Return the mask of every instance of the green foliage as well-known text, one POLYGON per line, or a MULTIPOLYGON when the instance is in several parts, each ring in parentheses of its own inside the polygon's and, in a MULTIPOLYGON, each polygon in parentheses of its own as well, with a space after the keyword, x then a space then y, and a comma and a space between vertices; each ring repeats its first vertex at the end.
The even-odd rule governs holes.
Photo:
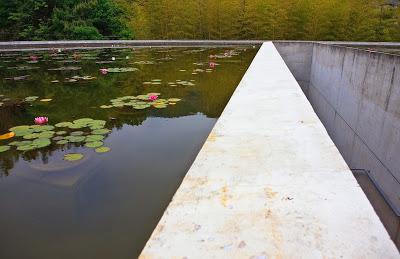
POLYGON ((0 0, 0 40, 37 40, 82 39, 127 38, 132 38, 133 35, 124 21, 122 9, 117 6, 112 0, 88 0, 84 1, 78 0, 0 0))
POLYGON ((101 39, 139 39, 266 39, 277 40, 281 39, 304 40, 394 41, 400 41, 400 7, 394 8, 386 4, 387 0, 245 0, 194 0, 188 1, 172 0, 34 0, 0 0, 0 40, 101 39))

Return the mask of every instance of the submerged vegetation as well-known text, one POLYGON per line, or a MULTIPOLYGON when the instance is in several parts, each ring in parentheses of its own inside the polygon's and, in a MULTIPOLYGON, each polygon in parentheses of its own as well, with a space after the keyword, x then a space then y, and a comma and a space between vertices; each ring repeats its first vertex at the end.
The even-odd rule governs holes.
POLYGON ((2 40, 41 40, 64 39, 258 39, 327 40, 370 41, 400 41, 400 9, 397 0, 270 0, 193 0, 189 1, 169 0, 42 0, 0 0, 0 34, 2 40))

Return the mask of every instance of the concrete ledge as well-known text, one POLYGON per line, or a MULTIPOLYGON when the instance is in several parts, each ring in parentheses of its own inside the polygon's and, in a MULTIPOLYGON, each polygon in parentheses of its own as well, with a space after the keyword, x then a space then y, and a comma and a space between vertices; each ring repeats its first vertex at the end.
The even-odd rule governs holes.
POLYGON ((264 43, 235 92, 152 235, 142 253, 141 258, 399 258, 399 254, 390 238, 358 184, 292 75, 272 43, 264 43))
MULTIPOLYGON (((141 47, 147 47, 151 46, 158 47, 171 47, 206 46, 212 47, 225 46, 256 45, 260 45, 266 41, 264 40, 82 40, 80 41, 18 41, 0 42, 0 52, 5 51, 24 51, 41 50, 62 48, 69 49, 105 48, 118 48, 141 47)), ((304 45, 317 43, 321 44, 338 45, 357 48, 358 47, 383 48, 400 48, 400 43, 396 42, 349 42, 327 41, 291 41, 279 40, 273 42, 277 44, 291 44, 291 43, 304 45)))

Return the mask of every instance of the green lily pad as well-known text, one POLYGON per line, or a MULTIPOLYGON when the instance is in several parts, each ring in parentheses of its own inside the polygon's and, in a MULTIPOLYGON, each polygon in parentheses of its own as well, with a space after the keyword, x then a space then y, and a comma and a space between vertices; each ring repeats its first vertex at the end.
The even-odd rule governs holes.
POLYGON ((43 132, 39 133, 38 139, 39 138, 50 138, 54 136, 55 132, 53 131, 47 131, 43 132))
POLYGON ((41 138, 34 140, 31 145, 35 146, 37 148, 41 148, 46 147, 50 145, 51 145, 51 143, 50 139, 46 138, 41 138))
POLYGON ((15 132, 16 131, 26 131, 30 130, 30 126, 26 125, 21 125, 23 126, 18 126, 10 128, 9 131, 15 132))
POLYGON ((30 127, 33 128, 35 132, 39 132, 50 131, 54 129, 55 127, 51 125, 47 125, 39 126, 34 125, 30 127))
POLYGON ((30 145, 26 145, 18 146, 17 149, 19 151, 30 151, 36 149, 36 146, 35 146, 31 144, 30 145))
POLYGON ((84 157, 83 154, 79 153, 68 153, 70 154, 65 154, 64 156, 64 160, 69 161, 76 161, 80 160, 84 157))
POLYGON ((100 108, 103 109, 109 109, 115 106, 111 105, 101 105, 100 108))
POLYGON ((105 138, 104 137, 103 135, 90 135, 86 137, 85 142, 94 142, 101 141, 105 138))
POLYGON ((22 137, 33 133, 33 130, 26 130, 24 131, 13 131, 16 135, 18 137, 22 137))
POLYGON ((56 135, 65 135, 68 133, 65 131, 58 131, 57 130, 56 135))
POLYGON ((68 136, 64 138, 70 142, 75 143, 83 142, 85 139, 85 137, 84 136, 68 136))
POLYGON ((79 129, 87 127, 87 125, 85 124, 74 124, 76 123, 69 125, 68 127, 71 129, 79 129))
POLYGON ((59 145, 64 145, 68 143, 68 140, 62 139, 64 140, 60 140, 55 143, 59 145))
POLYGON ((170 98, 169 97, 168 102, 172 102, 175 103, 181 101, 181 99, 177 98, 170 98))
POLYGON ((32 133, 30 134, 24 135, 23 138, 28 140, 32 139, 39 138, 39 135, 41 134, 37 133, 32 133))
POLYGON ((104 143, 101 141, 94 141, 92 142, 87 142, 85 145, 85 147, 92 148, 96 148, 101 147, 104 143))
POLYGON ((138 69, 133 67, 128 67, 124 68, 108 68, 107 72, 108 71, 110 73, 118 73, 131 72, 138 71, 138 69))
POLYGON ((64 140, 64 137, 62 136, 57 136, 53 138, 52 139, 52 140, 57 141, 64 140))
POLYGON ((86 124, 94 120, 90 118, 82 118, 80 119, 74 120, 73 123, 76 124, 86 124))
POLYGON ((100 153, 106 153, 110 151, 111 149, 107 147, 98 147, 100 148, 96 148, 95 151, 95 152, 100 153))
POLYGON ((29 96, 24 99, 26 102, 31 102, 35 101, 40 97, 36 96, 29 96))
POLYGON ((31 141, 28 140, 24 141, 14 141, 8 144, 12 146, 18 146, 16 147, 20 146, 29 145, 33 142, 31 141))
POLYGON ((59 123, 58 123, 54 126, 59 127, 68 127, 74 123, 68 122, 61 122, 59 123))
POLYGON ((80 136, 84 134, 84 132, 82 131, 73 131, 75 132, 71 132, 70 135, 73 136, 80 136))
POLYGON ((93 130, 92 133, 94 135, 104 135, 110 133, 110 130, 106 129, 96 129, 98 130, 93 130))
POLYGON ((4 145, 0 146, 0 153, 10 150, 11 147, 7 145, 4 145))

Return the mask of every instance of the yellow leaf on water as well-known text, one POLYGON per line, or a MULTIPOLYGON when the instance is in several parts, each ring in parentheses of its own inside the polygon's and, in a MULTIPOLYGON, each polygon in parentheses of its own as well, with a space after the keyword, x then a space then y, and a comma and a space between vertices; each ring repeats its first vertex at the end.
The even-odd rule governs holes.
POLYGON ((39 101, 44 102, 49 102, 53 100, 51 99, 42 99, 39 101))
POLYGON ((14 132, 10 132, 2 135, 0 135, 0 140, 4 140, 9 139, 15 136, 15 133, 14 132))

